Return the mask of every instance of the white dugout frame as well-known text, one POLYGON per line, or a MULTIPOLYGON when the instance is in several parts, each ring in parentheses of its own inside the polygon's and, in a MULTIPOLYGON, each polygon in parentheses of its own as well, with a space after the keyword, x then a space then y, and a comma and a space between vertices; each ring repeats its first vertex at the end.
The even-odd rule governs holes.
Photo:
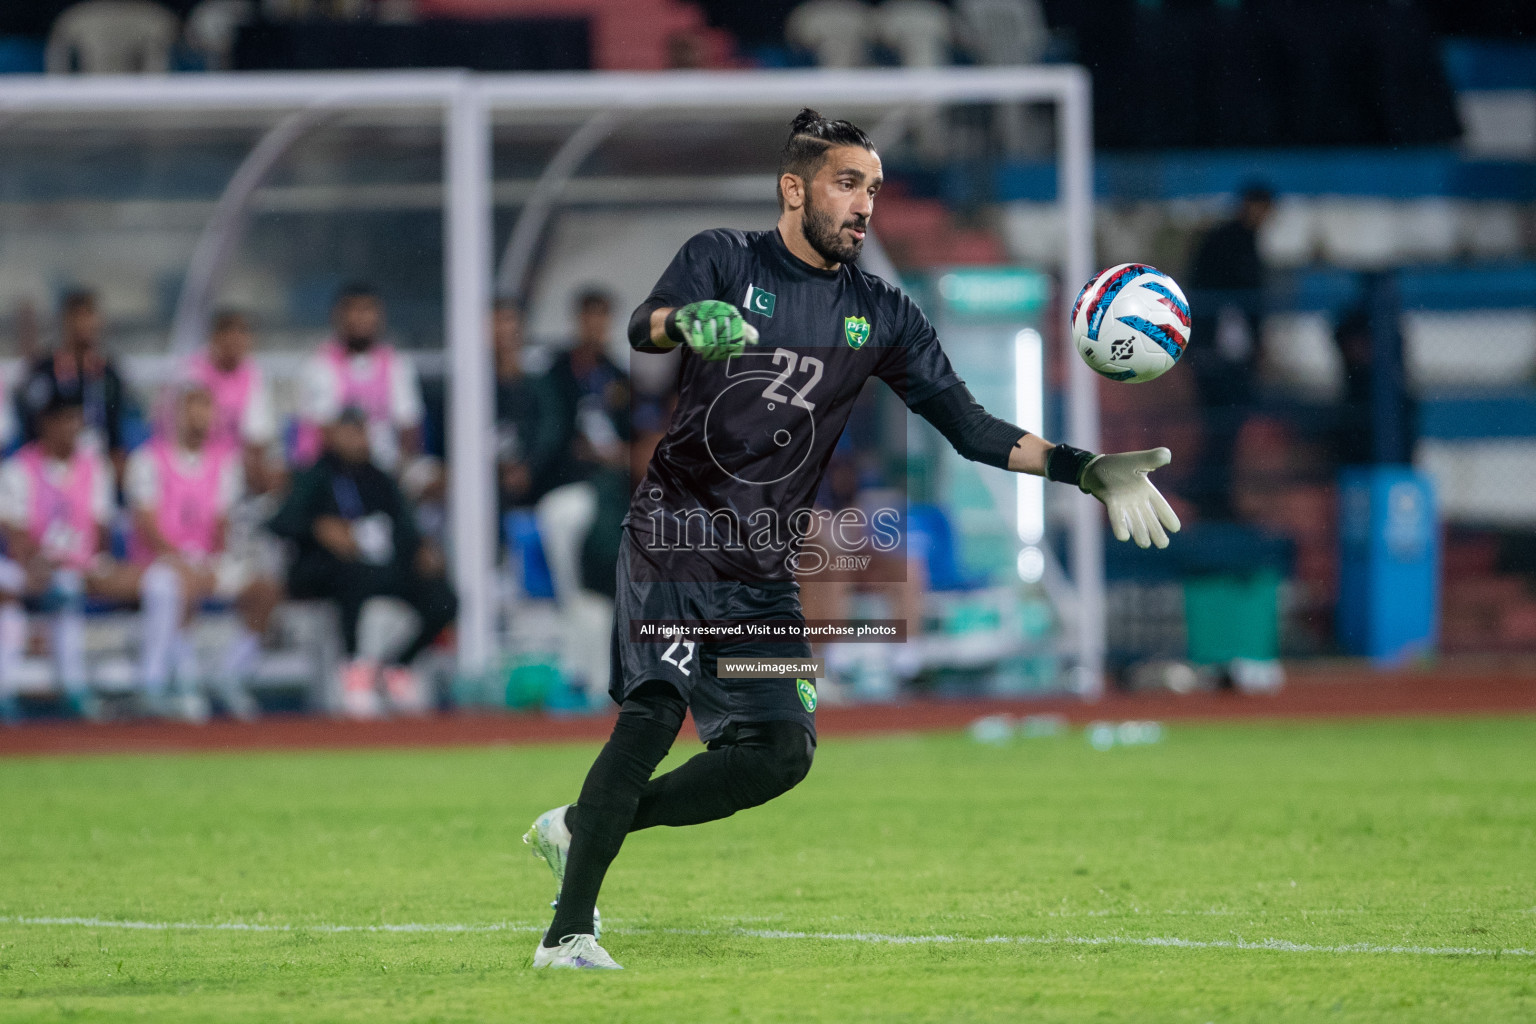
MULTIPOLYGON (((852 106, 897 108, 974 102, 1048 102, 1056 104, 1058 195, 1065 221, 1064 285, 1091 279, 1093 267, 1090 78, 1077 66, 1056 65, 1017 68, 760 72, 580 73, 484 75, 459 71, 60 77, 5 76, 0 82, 0 126, 28 113, 294 111, 289 133, 328 111, 380 108, 440 109, 444 122, 445 343, 452 384, 449 418, 454 579, 462 602, 458 623, 459 669, 472 675, 485 671, 492 657, 496 531, 492 465, 483 440, 493 433, 487 312, 492 298, 493 242, 491 235, 491 115, 497 108, 617 116, 650 112, 852 106)), ((1103 547, 1100 512, 1093 498, 1072 495, 1071 572, 1075 614, 1070 616, 1078 659, 1074 689, 1089 697, 1102 691, 1105 642, 1103 547)), ((1069 358, 1067 442, 1094 451, 1100 443, 1096 377, 1080 359, 1069 358)), ((205 298, 216 290, 228 238, 240 232, 208 230, 199 244, 187 281, 205 298)), ((254 151, 213 213, 216 219, 239 210, 273 160, 254 151)), ((175 342, 179 347, 196 306, 184 292, 175 342)))

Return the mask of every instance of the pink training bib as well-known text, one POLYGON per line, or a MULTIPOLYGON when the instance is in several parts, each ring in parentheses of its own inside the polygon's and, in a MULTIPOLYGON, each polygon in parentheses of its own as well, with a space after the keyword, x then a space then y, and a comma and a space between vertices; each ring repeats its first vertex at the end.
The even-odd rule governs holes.
POLYGON ((98 552, 99 532, 93 509, 98 464, 95 456, 83 450, 77 450, 70 462, 63 486, 55 486, 46 471, 47 458, 35 442, 23 446, 15 456, 27 472, 29 484, 28 533, 47 557, 71 568, 84 569, 98 552))
POLYGON ((198 351, 188 359, 187 373, 208 388, 212 397, 215 411, 213 427, 209 439, 211 444, 237 446, 242 443, 241 428, 247 406, 252 396, 257 372, 254 363, 249 359, 243 360, 235 370, 228 372, 219 370, 204 351, 198 351))
MULTIPOLYGON (((149 441, 146 449, 154 462, 159 493, 154 512, 156 525, 162 537, 181 555, 206 556, 215 552, 219 541, 218 527, 222 512, 219 506, 222 474, 239 449, 229 445, 205 445, 200 464, 195 472, 187 472, 173 445, 161 436, 149 441)), ((154 560, 154 550, 136 529, 130 541, 130 553, 135 563, 145 565, 154 560)))
MULTIPOLYGON (((356 405, 364 411, 370 424, 391 422, 391 384, 395 352, 391 346, 376 343, 369 351, 370 356, 360 372, 354 373, 352 356, 334 339, 329 339, 320 346, 318 353, 332 368, 340 387, 338 409, 356 405)), ((320 424, 306 421, 300 424, 295 444, 294 460, 301 465, 312 463, 319 455, 321 448, 320 424)))

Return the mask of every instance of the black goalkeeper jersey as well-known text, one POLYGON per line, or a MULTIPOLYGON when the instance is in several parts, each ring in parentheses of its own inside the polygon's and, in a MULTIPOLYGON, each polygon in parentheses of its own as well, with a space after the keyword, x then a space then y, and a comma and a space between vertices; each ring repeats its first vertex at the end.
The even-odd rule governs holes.
POLYGON ((671 424, 634 495, 625 524, 657 578, 679 581, 726 580, 760 584, 793 579, 799 542, 809 529, 819 483, 863 385, 872 375, 881 378, 911 407, 960 382, 926 317, 902 290, 850 264, 829 272, 809 266, 789 252, 776 229, 753 232, 717 229, 695 235, 681 248, 653 290, 648 305, 678 306, 712 298, 736 305, 759 334, 759 343, 727 361, 709 362, 683 350, 677 404, 671 424))

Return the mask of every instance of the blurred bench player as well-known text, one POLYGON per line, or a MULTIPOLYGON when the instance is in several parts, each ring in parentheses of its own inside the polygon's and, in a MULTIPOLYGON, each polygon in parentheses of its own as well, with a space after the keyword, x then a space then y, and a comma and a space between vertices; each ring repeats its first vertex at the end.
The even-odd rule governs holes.
POLYGON ((243 449, 246 493, 264 494, 278 483, 279 474, 269 462, 268 451, 277 437, 277 423, 270 392, 260 366, 251 357, 253 338, 248 318, 236 310, 221 310, 213 318, 208 344, 187 358, 181 376, 206 385, 213 399, 213 418, 209 443, 243 449))
POLYGON ((143 616, 140 676, 148 705, 162 709, 173 673, 181 688, 172 705, 184 708, 186 718, 206 715, 206 704, 196 687, 203 675, 184 629, 204 601, 213 598, 235 602, 241 625, 213 672, 211 688, 230 714, 243 720, 254 716, 257 707, 244 686, 260 654, 260 641, 281 594, 275 581, 256 576, 247 562, 226 552, 224 542, 228 513, 244 491, 241 445, 213 435, 218 421, 213 391, 201 380, 194 377, 172 386, 169 421, 151 440, 133 452, 127 464, 125 491, 133 522, 130 550, 131 564, 141 572, 139 587, 143 616))
POLYGON ((5 537, 6 557, 0 560, 0 715, 13 722, 17 715, 15 687, 28 632, 23 603, 50 617, 50 644, 57 682, 73 712, 85 718, 97 718, 101 707, 91 691, 84 653, 84 602, 87 595, 115 599, 133 598, 137 573, 107 556, 106 531, 113 512, 114 478, 110 464, 94 447, 81 444, 85 416, 78 394, 56 390, 36 412, 37 437, 0 465, 0 529, 5 537))
POLYGON ((322 429, 335 422, 344 408, 357 408, 364 413, 371 460, 380 469, 396 478, 410 498, 437 497, 441 491, 442 469, 437 459, 422 455, 423 400, 413 362, 384 340, 384 307, 376 291, 366 284, 349 284, 339 292, 333 308, 333 333, 305 363, 301 380, 300 429, 295 462, 300 466, 310 466, 320 455, 323 444, 322 429))

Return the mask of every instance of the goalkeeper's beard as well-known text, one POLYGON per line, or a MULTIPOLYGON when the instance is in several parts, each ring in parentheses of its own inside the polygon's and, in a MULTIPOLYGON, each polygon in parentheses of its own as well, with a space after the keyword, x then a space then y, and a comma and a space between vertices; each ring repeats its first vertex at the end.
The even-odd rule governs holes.
POLYGON ((802 221, 802 233, 809 245, 829 263, 851 264, 857 262, 862 251, 863 239, 844 242, 841 235, 842 228, 849 227, 866 230, 868 221, 863 218, 855 218, 839 226, 834 224, 834 216, 818 208, 807 194, 802 221))

